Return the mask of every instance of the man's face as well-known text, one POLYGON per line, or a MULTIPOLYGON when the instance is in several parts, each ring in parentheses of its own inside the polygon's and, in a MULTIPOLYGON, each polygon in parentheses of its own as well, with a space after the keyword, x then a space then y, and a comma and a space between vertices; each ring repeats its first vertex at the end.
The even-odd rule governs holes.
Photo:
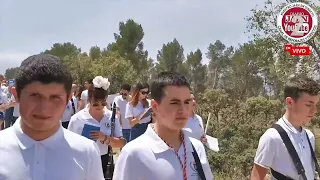
POLYGON ((47 131, 59 125, 62 115, 64 111, 69 97, 66 92, 63 84, 53 83, 47 84, 43 84, 39 82, 33 82, 21 90, 20 96, 18 100, 20 104, 20 114, 23 120, 27 127, 36 131, 47 131))
POLYGON ((120 96, 121 94, 123 99, 127 99, 128 95, 129 95, 129 91, 122 89, 120 92, 120 96))
POLYGON ((157 122, 161 123, 162 125, 167 127, 169 129, 175 130, 179 130, 185 127, 192 107, 192 100, 190 96, 190 91, 188 87, 168 86, 164 88, 164 96, 160 104, 158 103, 154 100, 152 100, 152 107, 157 118, 157 122))
POLYGON ((288 108, 290 109, 294 116, 296 118, 302 123, 309 123, 312 118, 314 117, 317 112, 317 105, 319 101, 319 96, 313 96, 306 93, 302 93, 300 97, 295 101, 291 98, 290 97, 286 98, 286 103, 288 108))

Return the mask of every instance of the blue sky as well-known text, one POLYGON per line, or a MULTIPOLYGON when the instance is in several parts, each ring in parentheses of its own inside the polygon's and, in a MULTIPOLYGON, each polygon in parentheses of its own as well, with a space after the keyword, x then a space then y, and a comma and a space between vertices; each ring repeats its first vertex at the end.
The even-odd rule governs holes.
POLYGON ((152 58, 156 58, 157 51, 161 48, 163 44, 173 40, 175 37, 182 44, 185 50, 185 54, 200 48, 204 52, 206 52, 208 45, 219 39, 227 45, 236 45, 248 41, 248 34, 244 34, 246 24, 245 17, 251 15, 250 9, 254 8, 256 5, 263 6, 264 0, 138 0, 95 0, 91 1, 87 0, 32 0, 28 1, 20 0, 0 0, 0 73, 4 73, 8 67, 12 67, 19 66, 22 60, 30 55, 38 53, 46 49, 50 48, 53 43, 60 42, 72 42, 84 51, 88 51, 91 46, 97 45, 101 47, 106 47, 109 43, 114 41, 113 33, 118 33, 118 25, 120 21, 126 21, 129 17, 141 24, 144 29, 145 35, 143 41, 147 50, 152 58))

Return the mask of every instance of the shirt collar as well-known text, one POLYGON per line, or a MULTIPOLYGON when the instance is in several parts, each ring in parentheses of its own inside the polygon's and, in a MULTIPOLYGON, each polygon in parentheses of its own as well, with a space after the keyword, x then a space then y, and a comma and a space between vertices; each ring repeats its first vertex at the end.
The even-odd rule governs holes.
MULTIPOLYGON (((94 120, 94 118, 90 115, 89 110, 89 104, 82 110, 81 117, 82 119, 87 120, 94 120)), ((111 112, 111 111, 106 108, 108 107, 105 107, 105 114, 104 112, 105 115, 111 112)))
MULTIPOLYGON (((171 149, 155 132, 151 126, 152 125, 148 125, 148 127, 145 133, 144 134, 148 139, 149 140, 148 143, 149 143, 151 148, 154 153, 161 153, 171 149)), ((186 149, 187 152, 193 152, 193 150, 191 142, 188 136, 185 135, 187 134, 183 131, 185 141, 186 149)))
POLYGON ((63 129, 61 125, 60 126, 56 133, 46 139, 45 139, 41 141, 36 141, 24 133, 21 128, 21 117, 19 117, 16 123, 14 123, 13 127, 15 134, 17 138, 17 142, 19 145, 21 149, 27 149, 33 147, 36 143, 40 143, 49 148, 53 149, 60 146, 58 145, 61 143, 61 139, 65 136, 64 135, 63 129))
POLYGON ((302 130, 301 132, 296 129, 288 120, 284 115, 281 119, 284 126, 284 128, 285 128, 291 132, 295 134, 301 134, 305 132, 303 131, 305 131, 303 127, 302 126, 302 130))

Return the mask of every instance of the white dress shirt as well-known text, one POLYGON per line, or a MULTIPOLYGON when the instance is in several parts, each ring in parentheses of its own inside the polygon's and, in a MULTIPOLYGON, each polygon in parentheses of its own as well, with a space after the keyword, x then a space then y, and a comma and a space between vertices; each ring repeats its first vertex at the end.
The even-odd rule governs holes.
POLYGON ((17 122, 11 127, 0 132, 0 179, 3 180, 104 180, 101 164, 101 159, 98 148, 93 142, 85 138, 65 129, 61 126, 55 134, 45 140, 39 141, 35 141, 25 134, 23 132, 20 126, 20 118, 18 118, 17 122))
POLYGON ((122 129, 131 129, 131 126, 129 120, 125 117, 126 111, 126 106, 128 102, 127 100, 122 98, 122 95, 118 95, 120 96, 116 96, 113 102, 116 104, 117 108, 121 109, 120 110, 120 118, 122 125, 122 129))
POLYGON ((85 91, 82 91, 80 99, 84 102, 84 108, 88 103, 88 90, 83 90, 85 91))
MULTIPOLYGON (((101 121, 100 122, 95 119, 90 115, 89 111, 88 106, 87 107, 72 116, 68 126, 68 130, 72 131, 80 135, 81 135, 85 124, 87 124, 99 127, 101 132, 106 135, 109 136, 111 135, 111 118, 112 112, 109 110, 105 108, 105 114, 101 121)), ((122 131, 119 120, 116 118, 115 120, 114 137, 122 137, 122 131)), ((108 146, 107 144, 103 144, 99 141, 95 141, 98 146, 100 151, 100 155, 104 155, 108 153, 108 146)))
MULTIPOLYGON (((280 135, 276 129, 270 128, 261 136, 255 158, 254 163, 261 166, 265 168, 271 168, 285 176, 290 177, 294 179, 300 179, 294 164, 282 140, 280 135)), ((313 133, 309 130, 303 128, 301 132, 297 131, 289 121, 284 117, 279 119, 277 123, 285 130, 289 137, 304 167, 306 176, 308 180, 314 180, 314 175, 315 173, 314 168, 314 164, 308 142, 306 137, 306 133, 307 133, 314 150, 315 140, 313 133)))
MULTIPOLYGON (((150 124, 145 133, 127 144, 123 147, 115 165, 113 180, 179 180, 183 179, 183 172, 179 161, 174 151, 170 148, 167 145, 154 131, 150 124)), ((187 180, 199 180, 199 176, 196 170, 195 161, 192 154, 192 143, 197 152, 205 174, 207 180, 213 180, 213 176, 208 162, 203 144, 199 140, 186 136, 185 137, 187 156, 187 180)), ((184 153, 183 147, 181 146, 178 152, 181 160, 183 161, 184 153)))

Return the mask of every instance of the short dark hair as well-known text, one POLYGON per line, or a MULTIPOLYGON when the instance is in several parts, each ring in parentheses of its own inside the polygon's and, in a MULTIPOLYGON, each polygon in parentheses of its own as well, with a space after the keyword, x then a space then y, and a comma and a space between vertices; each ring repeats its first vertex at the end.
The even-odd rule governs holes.
POLYGON ((284 91, 284 98, 290 97, 296 100, 300 98, 302 93, 306 93, 310 95, 315 96, 319 94, 320 88, 318 83, 314 80, 308 77, 304 76, 297 76, 289 79, 289 81, 285 84, 284 91))
POLYGON ((173 86, 186 87, 190 89, 190 85, 187 79, 182 75, 178 73, 172 72, 163 72, 159 74, 158 75, 152 82, 151 85, 151 98, 160 103, 163 97, 164 97, 164 93, 163 89, 167 86, 173 86))
POLYGON ((121 88, 121 89, 129 91, 131 90, 131 85, 126 83, 122 85, 121 88))
POLYGON ((40 54, 34 55, 29 57, 22 62, 21 65, 16 74, 16 79, 15 79, 17 94, 20 98, 20 94, 23 88, 30 84, 34 82, 40 82, 44 84, 55 83, 63 84, 67 95, 71 94, 72 82, 73 82, 72 77, 70 73, 59 58, 55 56, 47 54, 40 54))
POLYGON ((93 84, 90 84, 89 88, 88 89, 88 98, 89 102, 100 100, 104 100, 106 99, 108 95, 108 91, 103 89, 104 88, 95 88, 93 84))

